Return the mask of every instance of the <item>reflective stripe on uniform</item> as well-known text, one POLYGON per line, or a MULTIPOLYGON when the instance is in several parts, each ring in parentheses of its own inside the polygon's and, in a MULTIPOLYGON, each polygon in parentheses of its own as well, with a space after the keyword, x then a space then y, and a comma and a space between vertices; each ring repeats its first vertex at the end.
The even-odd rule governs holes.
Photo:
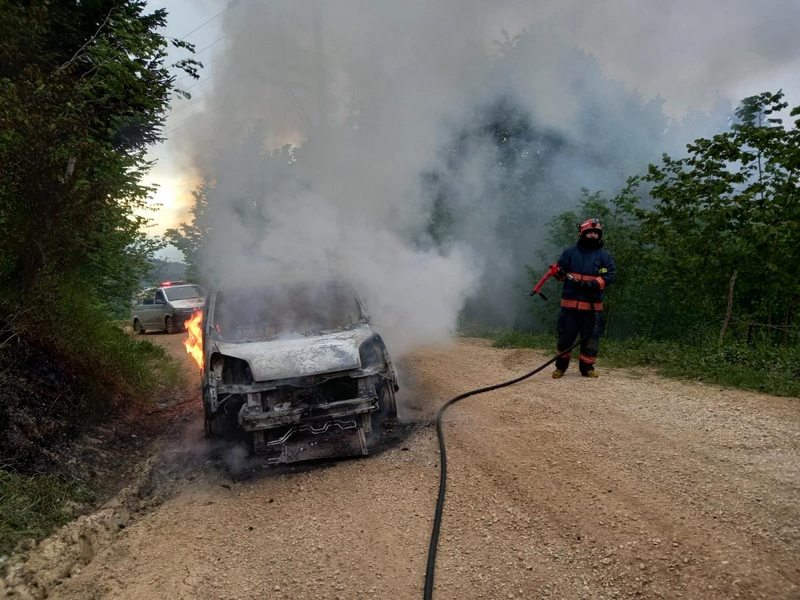
POLYGON ((560 304, 561 307, 564 308, 582 310, 587 310, 602 311, 603 307, 602 302, 596 302, 592 303, 588 302, 569 299, 561 299, 560 304))
POLYGON ((600 276, 588 275, 577 273, 568 273, 573 279, 578 281, 595 282, 598 286, 601 291, 605 289, 606 283, 604 278, 600 276))
POLYGON ((594 364, 596 361, 596 357, 590 356, 583 353, 581 353, 579 357, 580 362, 582 362, 586 364, 594 364))
POLYGON ((578 273, 568 273, 568 276, 571 276, 573 279, 583 281, 593 281, 595 280, 595 276, 591 275, 587 275, 578 273))

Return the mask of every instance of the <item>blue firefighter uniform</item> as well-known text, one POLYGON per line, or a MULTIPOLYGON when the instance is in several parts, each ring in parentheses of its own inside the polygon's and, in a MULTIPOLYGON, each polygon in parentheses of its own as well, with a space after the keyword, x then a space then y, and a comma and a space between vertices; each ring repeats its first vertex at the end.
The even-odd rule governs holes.
MULTIPOLYGON (((605 288, 615 280, 616 268, 612 255, 602 248, 602 227, 598 219, 590 219, 579 225, 580 238, 577 244, 564 250, 557 263, 561 270, 560 279, 564 281, 560 306, 557 346, 559 353, 571 346, 579 335, 582 341, 580 346, 579 369, 583 376, 595 376, 594 367, 599 348, 599 341, 604 325, 602 300, 605 288), (591 232, 596 232, 597 236, 587 235, 591 232)), ((553 374, 554 379, 561 377, 569 365, 571 353, 558 358, 555 364, 556 370, 553 374)))

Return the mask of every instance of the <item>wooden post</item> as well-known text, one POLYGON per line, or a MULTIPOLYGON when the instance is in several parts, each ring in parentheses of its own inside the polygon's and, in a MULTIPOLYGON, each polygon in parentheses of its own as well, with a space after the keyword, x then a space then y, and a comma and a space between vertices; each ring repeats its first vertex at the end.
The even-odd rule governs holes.
POLYGON ((738 272, 738 270, 734 269, 729 283, 727 304, 726 313, 719 336, 719 345, 722 345, 727 330, 732 317, 733 303, 735 283, 738 272))

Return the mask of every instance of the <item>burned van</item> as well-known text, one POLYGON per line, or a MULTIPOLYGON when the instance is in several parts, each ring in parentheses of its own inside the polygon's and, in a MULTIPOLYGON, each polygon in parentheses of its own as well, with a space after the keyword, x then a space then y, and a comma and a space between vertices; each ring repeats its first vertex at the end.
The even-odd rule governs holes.
POLYGON ((395 393, 398 389, 396 373, 382 338, 375 330, 361 300, 351 286, 337 282, 319 284, 300 283, 221 287, 208 295, 203 328, 203 397, 206 435, 213 435, 223 421, 235 421, 247 437, 253 453, 265 455, 270 462, 285 463, 324 457, 368 454, 387 423, 396 418, 395 393))

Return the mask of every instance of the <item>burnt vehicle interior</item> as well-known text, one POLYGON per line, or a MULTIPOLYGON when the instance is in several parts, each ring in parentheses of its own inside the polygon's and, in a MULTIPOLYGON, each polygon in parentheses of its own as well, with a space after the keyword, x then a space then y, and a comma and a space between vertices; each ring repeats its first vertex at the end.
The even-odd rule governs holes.
POLYGON ((212 325, 215 333, 222 341, 235 342, 264 341, 278 338, 305 337, 352 327, 368 320, 354 292, 343 285, 329 284, 322 287, 298 284, 293 286, 272 286, 243 290, 218 291, 212 325))
POLYGON ((246 437, 251 453, 266 455, 268 462, 283 463, 327 457, 369 454, 386 426, 396 418, 395 393, 398 389, 396 375, 388 352, 379 334, 374 332, 362 303, 351 287, 337 283, 321 285, 302 284, 223 290, 212 293, 208 307, 205 343, 207 362, 203 380, 203 398, 206 415, 206 435, 213 435, 220 426, 229 428, 235 422, 239 433, 246 437))

